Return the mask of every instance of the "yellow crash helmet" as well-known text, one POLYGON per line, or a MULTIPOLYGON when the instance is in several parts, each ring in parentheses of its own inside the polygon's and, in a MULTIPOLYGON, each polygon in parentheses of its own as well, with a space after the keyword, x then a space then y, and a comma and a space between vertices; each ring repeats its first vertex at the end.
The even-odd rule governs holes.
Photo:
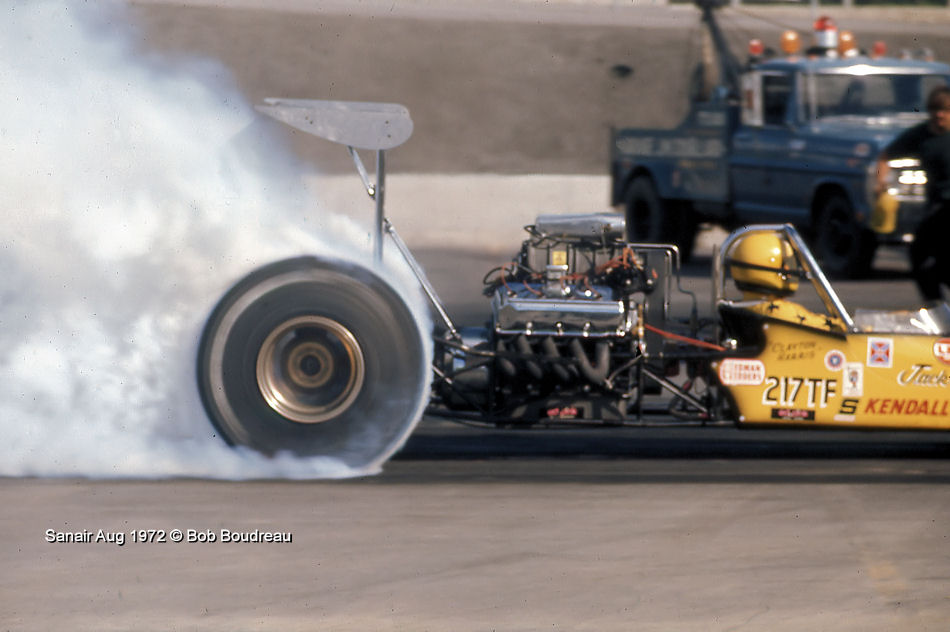
POLYGON ((785 296, 795 292, 798 286, 798 267, 795 263, 791 247, 786 241, 773 232, 757 232, 743 236, 732 247, 727 258, 732 278, 740 290, 780 296, 785 296))

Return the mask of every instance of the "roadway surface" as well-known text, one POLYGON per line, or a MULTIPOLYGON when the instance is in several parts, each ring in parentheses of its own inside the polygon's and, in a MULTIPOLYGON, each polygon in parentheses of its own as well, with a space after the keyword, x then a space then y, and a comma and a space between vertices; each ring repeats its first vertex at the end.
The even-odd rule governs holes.
MULTIPOLYGON (((279 481, 1 479, 0 630, 657 630, 944 630, 950 615, 950 566, 947 525, 950 521, 950 444, 941 434, 741 432, 731 429, 646 429, 509 432, 475 429, 425 419, 399 455, 377 476, 345 481, 279 481), (259 539, 261 533, 289 534, 292 542, 224 542, 225 531, 259 539), (117 542, 55 542, 59 536, 95 540, 100 531, 117 542), (176 528, 186 541, 173 543, 176 528)), ((318 38, 324 65, 355 86, 372 63, 357 61, 353 47, 389 51, 418 31, 406 50, 432 45, 429 59, 461 60, 448 41, 484 48, 500 83, 517 86, 522 62, 564 43, 558 64, 593 58, 605 69, 663 41, 673 48, 649 53, 668 56, 679 40, 666 34, 627 42, 624 56, 599 57, 587 44, 625 40, 616 25, 546 30, 527 20, 496 22, 497 31, 477 31, 468 21, 430 19, 425 27, 406 15, 389 24, 380 16, 218 9, 141 3, 154 48, 219 52, 251 95, 262 96, 291 73, 269 75, 262 62, 305 44, 307 27, 322 22, 330 37, 318 38), (337 45, 348 54, 333 58, 337 45)), ((436 121, 404 164, 424 172, 448 169, 479 171, 491 164, 522 172, 596 173, 599 145, 535 144, 508 155, 480 119, 439 120, 438 92, 418 93, 417 72, 395 77, 383 70, 372 76, 397 86, 436 121), (466 152, 434 148, 451 128, 466 129, 466 152)), ((418 254, 459 322, 477 324, 487 306, 477 293, 482 272, 497 263, 497 255, 427 249, 418 254)), ((905 307, 917 301, 900 252, 882 252, 874 279, 838 285, 846 303, 868 307, 905 307)), ((586 122, 583 112, 546 107, 555 101, 532 84, 497 108, 509 123, 521 108, 526 137, 560 126, 562 116, 586 122)), ((469 86, 459 97, 477 114, 494 85, 483 75, 436 67, 423 72, 469 86)), ((590 98, 594 111, 608 94, 561 83, 557 104, 590 98)), ((689 287, 707 287, 708 252, 686 271, 689 287)), ((549 76, 551 66, 541 65, 525 76, 549 76)), ((376 99, 375 86, 353 96, 376 99)), ((507 236, 514 251, 521 236, 507 236)), ((591 129, 603 131, 604 117, 591 129)))
MULTIPOLYGON (((950 611, 950 569, 946 526, 950 518, 950 442, 940 434, 756 431, 716 428, 509 431, 478 429, 425 419, 400 453, 376 476, 335 482, 159 480, 0 479, 2 555, 0 628, 16 630, 81 629, 202 630, 802 630, 943 630, 950 611), (262 532, 290 533, 290 543, 224 542, 225 532, 257 536, 262 532), (93 542, 47 542, 76 531, 93 542), (101 528, 105 539, 123 537, 124 543, 95 542, 101 528), (212 533, 216 541, 190 541, 212 533), (186 541, 172 542, 176 528, 186 541)), ((846 300, 874 304, 883 291, 899 298, 912 292, 896 253, 886 253, 875 283, 841 283, 846 300)), ((477 323, 485 306, 458 298, 480 280, 471 272, 451 278, 440 272, 433 279, 460 323, 477 323)), ((493 257, 428 251, 420 256, 432 270, 481 270, 493 257)), ((702 253, 685 281, 700 287, 705 281, 702 253)))

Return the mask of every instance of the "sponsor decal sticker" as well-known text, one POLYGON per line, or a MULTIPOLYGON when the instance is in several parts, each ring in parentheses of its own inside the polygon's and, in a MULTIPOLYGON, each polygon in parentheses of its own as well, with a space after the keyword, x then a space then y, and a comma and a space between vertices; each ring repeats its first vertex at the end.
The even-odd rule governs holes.
POLYGON ((853 363, 846 363, 844 369, 844 378, 842 390, 843 397, 850 398, 861 397, 863 394, 863 365, 858 361, 853 363))
POLYGON ((914 364, 908 369, 902 370, 897 377, 897 383, 901 386, 911 386, 938 387, 945 388, 950 386, 950 375, 944 370, 935 371, 931 365, 923 364, 914 364))
POLYGON ((891 338, 869 337, 867 343, 867 359, 866 363, 868 367, 883 368, 891 368, 893 365, 893 341, 891 338))
POLYGON ((566 406, 564 407, 554 407, 546 410, 546 414, 547 418, 556 419, 567 419, 569 420, 581 418, 581 413, 579 409, 573 406, 566 406))
POLYGON ((898 398, 869 398, 865 403, 864 413, 869 414, 887 415, 930 416, 944 418, 950 415, 950 400, 937 400, 898 398))
POLYGON ((765 378, 765 367, 763 362, 753 359, 747 359, 727 358, 722 361, 719 368, 719 377, 722 384, 729 386, 752 386, 762 384, 765 378))
POLYGON ((825 367, 830 371, 838 371, 842 369, 846 361, 844 354, 840 350, 832 349, 825 354, 824 361, 825 367))
POLYGON ((771 412, 771 418, 793 421, 800 420, 815 420, 815 410, 788 409, 784 408, 773 408, 771 412))
POLYGON ((837 422, 854 422, 860 399, 856 398, 848 398, 843 399, 838 413, 833 416, 833 420, 837 422))
POLYGON ((933 348, 933 354, 941 363, 950 365, 950 338, 942 338, 934 343, 933 348))

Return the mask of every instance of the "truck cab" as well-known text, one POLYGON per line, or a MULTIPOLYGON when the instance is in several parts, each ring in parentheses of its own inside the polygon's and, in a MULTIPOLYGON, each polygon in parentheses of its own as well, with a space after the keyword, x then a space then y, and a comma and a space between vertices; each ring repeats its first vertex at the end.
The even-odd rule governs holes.
POLYGON ((739 222, 792 222, 811 236, 816 253, 831 274, 856 277, 868 269, 877 243, 908 241, 923 215, 926 178, 916 159, 906 157, 893 161, 890 191, 900 202, 897 218, 888 225, 872 224, 876 162, 883 147, 902 130, 926 119, 925 99, 932 88, 950 81, 950 66, 929 61, 865 56, 791 56, 756 63, 741 79, 740 124, 733 135, 729 163, 732 213, 739 222))

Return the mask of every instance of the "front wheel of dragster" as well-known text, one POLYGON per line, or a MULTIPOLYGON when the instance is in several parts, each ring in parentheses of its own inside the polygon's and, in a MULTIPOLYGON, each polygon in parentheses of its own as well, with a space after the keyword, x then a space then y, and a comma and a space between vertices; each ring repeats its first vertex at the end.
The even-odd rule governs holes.
POLYGON ((391 286, 374 273, 356 264, 305 257, 278 262, 257 270, 236 284, 219 302, 204 329, 199 348, 198 379, 202 401, 214 425, 230 444, 247 446, 268 455, 286 450, 300 456, 331 456, 356 469, 380 463, 397 450, 414 426, 424 404, 429 369, 419 326, 409 308, 391 286))

